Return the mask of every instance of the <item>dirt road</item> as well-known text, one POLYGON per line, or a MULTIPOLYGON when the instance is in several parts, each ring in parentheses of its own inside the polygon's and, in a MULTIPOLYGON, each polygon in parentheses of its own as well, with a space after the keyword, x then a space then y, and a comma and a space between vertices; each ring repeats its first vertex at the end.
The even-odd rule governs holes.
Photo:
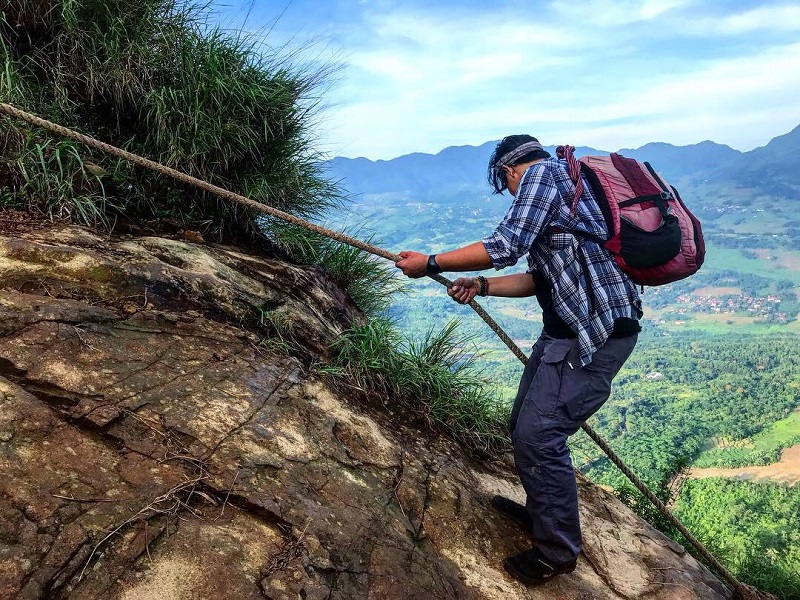
POLYGON ((720 477, 753 481, 765 481, 769 480, 790 485, 800 483, 800 445, 796 445, 784 450, 780 461, 769 465, 759 466, 752 466, 737 468, 696 468, 690 470, 689 477, 696 478, 720 477))

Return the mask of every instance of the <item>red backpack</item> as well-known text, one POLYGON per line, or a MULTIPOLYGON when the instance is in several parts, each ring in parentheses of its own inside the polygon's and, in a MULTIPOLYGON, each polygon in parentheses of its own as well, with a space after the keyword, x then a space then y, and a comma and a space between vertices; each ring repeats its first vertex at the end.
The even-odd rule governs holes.
POLYGON ((676 189, 660 177, 647 162, 641 162, 613 153, 608 156, 587 156, 576 160, 572 146, 558 146, 557 157, 567 159, 570 177, 576 184, 571 213, 575 215, 583 187, 581 173, 585 175, 602 210, 610 237, 602 243, 613 255, 618 265, 636 284, 654 286, 661 285, 685 278, 697 271, 704 262, 705 248, 700 222, 686 207, 676 189))

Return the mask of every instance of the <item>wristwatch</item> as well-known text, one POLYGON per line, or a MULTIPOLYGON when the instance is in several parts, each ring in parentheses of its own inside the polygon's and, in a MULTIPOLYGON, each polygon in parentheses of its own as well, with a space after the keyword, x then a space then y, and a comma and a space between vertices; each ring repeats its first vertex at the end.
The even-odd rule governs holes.
POLYGON ((431 254, 433 255, 429 255, 426 270, 426 274, 438 274, 442 272, 441 267, 437 264, 436 259, 436 254, 431 254))

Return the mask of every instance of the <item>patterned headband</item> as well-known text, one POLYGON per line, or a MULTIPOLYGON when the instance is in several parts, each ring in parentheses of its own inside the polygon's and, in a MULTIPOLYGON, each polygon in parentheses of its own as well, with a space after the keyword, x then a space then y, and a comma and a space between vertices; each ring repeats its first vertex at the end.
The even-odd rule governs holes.
POLYGON ((497 160, 494 166, 494 170, 499 170, 502 166, 511 165, 517 160, 523 156, 535 150, 543 150, 542 145, 536 141, 529 141, 521 145, 510 151, 497 160))

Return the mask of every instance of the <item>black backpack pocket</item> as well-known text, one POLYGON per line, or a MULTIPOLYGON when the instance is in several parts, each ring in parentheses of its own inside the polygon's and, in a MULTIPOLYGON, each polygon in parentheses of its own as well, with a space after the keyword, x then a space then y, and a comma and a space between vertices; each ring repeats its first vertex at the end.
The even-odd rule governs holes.
POLYGON ((627 265, 634 268, 648 268, 662 265, 678 255, 681 249, 681 242, 682 236, 679 220, 673 215, 667 215, 656 229, 652 231, 646 231, 634 225, 623 216, 620 220, 620 229, 621 255, 627 265))

